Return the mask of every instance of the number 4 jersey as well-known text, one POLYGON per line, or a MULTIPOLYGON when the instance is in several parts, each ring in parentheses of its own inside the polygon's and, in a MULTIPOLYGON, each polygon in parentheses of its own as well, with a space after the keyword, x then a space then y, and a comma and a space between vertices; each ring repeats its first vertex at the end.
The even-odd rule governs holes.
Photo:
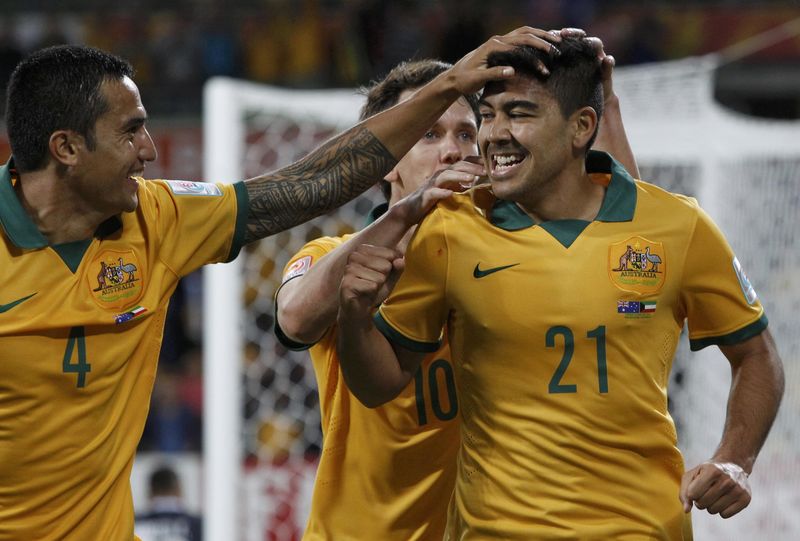
POLYGON ((132 540, 134 519, 129 480, 134 454, 144 426, 157 365, 168 301, 180 278, 206 263, 228 260, 237 254, 243 237, 247 196, 243 185, 227 186, 177 181, 139 181, 138 210, 107 220, 89 241, 50 246, 22 208, 14 190, 8 164, 0 169, 0 219, 3 229, 0 257, 0 520, 0 540, 132 540))
POLYGON ((667 403, 668 376, 682 326, 687 319, 692 348, 738 342, 763 331, 767 323, 761 307, 725 239, 695 201, 634 180, 606 154, 590 153, 587 166, 592 181, 608 187, 599 213, 595 221, 563 220, 536 224, 513 203, 497 200, 483 187, 441 202, 420 226, 407 251, 405 272, 376 317, 376 323, 391 340, 423 352, 437 347, 443 325, 447 327, 456 375, 463 424, 454 503, 448 527, 450 539, 689 539, 690 525, 678 497, 683 465, 667 403))
MULTIPOLYGON (((458 405, 448 347, 446 343, 426 357, 412 383, 394 400, 374 409, 367 408, 348 390, 342 375, 335 345, 336 329, 331 327, 319 342, 311 347, 310 354, 318 384, 323 432, 323 447, 316 477, 309 520, 303 539, 307 541, 341 540, 422 541, 442 539, 448 504, 454 488, 456 454, 459 444, 458 405)), ((309 267, 350 237, 322 237, 305 245, 289 262, 284 273, 284 283, 305 273, 309 267)), ((288 341, 276 324, 276 333, 284 344, 296 350, 308 347, 288 341)))

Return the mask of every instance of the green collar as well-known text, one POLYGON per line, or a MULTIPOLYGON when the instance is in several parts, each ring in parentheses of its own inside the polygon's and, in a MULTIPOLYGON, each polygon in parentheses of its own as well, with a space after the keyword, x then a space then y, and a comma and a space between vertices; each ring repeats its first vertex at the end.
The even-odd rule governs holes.
MULTIPOLYGON (((40 249, 48 246, 48 241, 41 233, 25 211, 20 202, 14 190, 11 180, 11 172, 14 168, 13 156, 6 165, 0 166, 0 222, 8 237, 14 245, 22 249, 40 249)), ((61 256, 70 268, 73 273, 90 243, 91 239, 84 240, 53 246, 54 250, 61 256)), ((123 226, 120 217, 114 216, 100 224, 95 232, 95 236, 101 238, 111 235, 123 226)))
MULTIPOLYGON (((611 174, 611 180, 608 186, 599 212, 594 221, 607 222, 620 222, 632 220, 636 206, 637 195, 634 181, 622 165, 605 152, 589 151, 586 161, 587 173, 598 173, 611 174)), ((549 221, 538 224, 513 202, 497 199, 489 212, 489 219, 492 224, 507 231, 515 231, 538 225, 550 233, 563 245, 568 248, 588 225, 589 221, 570 219, 549 221)))
POLYGON ((372 209, 368 215, 366 225, 370 225, 383 215, 389 208, 388 202, 384 202, 379 204, 372 209))

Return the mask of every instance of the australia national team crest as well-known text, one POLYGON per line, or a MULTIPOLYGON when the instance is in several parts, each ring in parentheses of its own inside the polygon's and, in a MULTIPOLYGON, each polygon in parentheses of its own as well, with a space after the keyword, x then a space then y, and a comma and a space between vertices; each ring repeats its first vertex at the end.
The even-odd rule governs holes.
POLYGON ((143 271, 142 264, 131 250, 124 251, 106 250, 94 258, 87 272, 87 277, 89 288, 94 299, 101 307, 116 310, 124 308, 139 300, 143 291, 143 271))
POLYGON ((639 236, 635 236, 611 245, 609 249, 609 257, 608 266, 610 279, 616 287, 624 291, 647 295, 658 292, 662 287, 665 281, 667 266, 666 256, 662 243, 651 241, 639 236))

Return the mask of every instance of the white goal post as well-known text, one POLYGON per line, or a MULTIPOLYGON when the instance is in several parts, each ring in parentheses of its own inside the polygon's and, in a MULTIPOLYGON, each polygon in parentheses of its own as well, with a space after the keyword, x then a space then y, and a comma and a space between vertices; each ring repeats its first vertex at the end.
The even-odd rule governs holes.
MULTIPOLYGON (((726 234, 762 300, 786 366, 787 391, 782 410, 752 475, 753 501, 749 509, 728 521, 693 511, 697 540, 799 539, 800 434, 793 426, 800 413, 800 336, 793 322, 800 310, 800 166, 800 122, 759 120, 728 111, 713 100, 713 76, 717 60, 711 56, 617 69, 614 86, 620 97, 626 129, 644 179, 671 190, 696 197, 726 234)), ((287 352, 272 336, 272 298, 286 260, 308 240, 323 235, 338 235, 360 228, 369 209, 381 197, 373 190, 337 211, 245 248, 236 263, 206 267, 204 274, 204 498, 205 540, 297 540, 305 521, 321 434, 314 376, 305 353, 287 352)), ((363 98, 353 90, 297 91, 216 77, 207 83, 204 96, 204 180, 229 182, 257 175, 291 163, 332 135, 355 123, 363 98)), ((680 445, 688 466, 706 459, 712 453, 721 434, 730 379, 728 364, 715 347, 690 356, 685 337, 674 362, 669 402, 678 427, 680 445)))

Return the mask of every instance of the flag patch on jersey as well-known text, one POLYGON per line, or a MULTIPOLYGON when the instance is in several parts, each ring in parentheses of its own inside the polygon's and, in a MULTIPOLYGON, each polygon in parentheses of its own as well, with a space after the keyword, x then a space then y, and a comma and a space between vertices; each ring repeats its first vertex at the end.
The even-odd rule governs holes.
POLYGON ((666 254, 662 243, 649 240, 640 236, 635 236, 609 245, 608 271, 610 279, 615 286, 623 291, 645 295, 650 295, 659 291, 665 283, 667 267, 666 254))
POLYGON ((283 283, 295 277, 305 274, 310 267, 312 262, 312 258, 309 254, 309 256, 305 256, 293 262, 287 269, 283 278, 283 283))
POLYGON ((222 191, 216 184, 200 182, 177 180, 166 180, 166 181, 174 195, 186 195, 209 196, 222 196, 222 191))
POLYGON ((638 301, 627 301, 619 300, 617 303, 617 312, 623 314, 643 314, 654 313, 656 310, 656 301, 646 301, 642 302, 638 301))
POLYGON ((115 318, 115 323, 119 325, 126 322, 131 320, 141 315, 147 311, 147 309, 141 306, 137 306, 131 310, 122 314, 118 314, 115 318))
POLYGON ((746 301, 751 305, 755 303, 758 297, 751 283, 744 272, 742 266, 736 257, 734 256, 732 264, 744 295, 746 301))

